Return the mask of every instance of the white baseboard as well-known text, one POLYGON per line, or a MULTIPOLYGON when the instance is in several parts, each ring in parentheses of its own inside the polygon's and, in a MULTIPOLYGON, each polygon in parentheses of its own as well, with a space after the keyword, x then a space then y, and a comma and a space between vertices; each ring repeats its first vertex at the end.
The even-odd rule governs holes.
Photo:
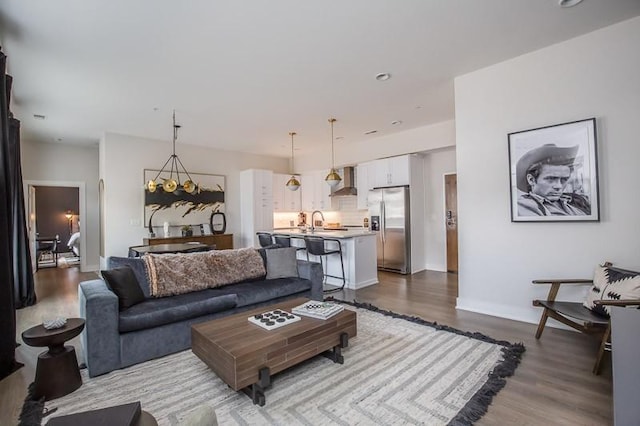
POLYGON ((94 272, 100 270, 100 265, 96 264, 92 264, 90 265, 83 265, 85 266, 81 268, 81 272, 94 272))
POLYGON ((356 289, 355 290, 377 284, 379 282, 376 277, 376 279, 373 279, 360 282, 354 284, 349 284, 345 287, 352 289, 356 289))
MULTIPOLYGON (((496 317, 538 325, 542 312, 542 308, 531 307, 531 308, 516 307, 508 305, 496 304, 490 302, 466 299, 458 297, 456 300, 456 309, 468 311, 496 317)), ((551 327, 575 331, 575 330, 550 318, 547 320, 547 325, 551 327)))
POLYGON ((447 270, 446 265, 440 264, 427 264, 426 267, 427 270, 429 270, 441 272, 447 272, 447 270))
POLYGON ((413 267, 409 272, 409 274, 414 274, 420 272, 421 272, 427 269, 425 266, 421 266, 421 267, 413 269, 413 267))

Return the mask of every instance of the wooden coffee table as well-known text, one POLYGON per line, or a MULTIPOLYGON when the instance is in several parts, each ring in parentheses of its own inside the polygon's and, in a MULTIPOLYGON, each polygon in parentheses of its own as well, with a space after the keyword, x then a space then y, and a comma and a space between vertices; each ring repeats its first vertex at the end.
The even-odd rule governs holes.
POLYGON ((248 321, 248 317, 256 314, 278 309, 290 312, 292 308, 302 304, 309 299, 299 298, 250 310, 226 317, 194 325, 191 329, 192 351, 226 383, 236 391, 243 391, 251 397, 254 403, 263 406, 265 402, 264 390, 271 385, 271 375, 275 374, 319 354, 323 354, 338 363, 343 363, 342 349, 348 345, 348 339, 357 336, 357 326, 356 313, 347 309, 326 320, 302 317, 301 320, 273 330, 266 330, 248 321))

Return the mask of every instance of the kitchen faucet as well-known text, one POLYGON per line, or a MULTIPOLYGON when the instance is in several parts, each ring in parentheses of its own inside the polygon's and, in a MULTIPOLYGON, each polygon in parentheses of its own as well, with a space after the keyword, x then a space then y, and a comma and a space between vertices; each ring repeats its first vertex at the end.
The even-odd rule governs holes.
POLYGON ((314 217, 316 213, 319 213, 322 220, 324 222, 325 219, 322 212, 318 210, 315 211, 314 210, 311 216, 311 232, 313 233, 315 229, 315 222, 314 217))

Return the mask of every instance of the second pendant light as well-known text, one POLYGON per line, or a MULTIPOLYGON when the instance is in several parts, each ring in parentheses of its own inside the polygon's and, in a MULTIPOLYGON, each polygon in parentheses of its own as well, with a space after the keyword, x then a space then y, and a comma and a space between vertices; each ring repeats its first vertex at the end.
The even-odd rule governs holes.
POLYGON ((329 122, 331 126, 331 140, 332 166, 330 171, 328 175, 326 176, 325 181, 332 187, 336 186, 341 180, 341 178, 335 169, 334 141, 334 124, 337 120, 334 118, 329 118, 329 122))

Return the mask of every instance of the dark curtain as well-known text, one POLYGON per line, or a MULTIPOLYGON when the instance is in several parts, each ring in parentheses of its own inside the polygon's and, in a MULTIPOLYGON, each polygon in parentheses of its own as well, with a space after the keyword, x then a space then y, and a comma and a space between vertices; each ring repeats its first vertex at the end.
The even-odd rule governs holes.
POLYGON ((16 310, 36 303, 33 274, 27 229, 21 166, 20 143, 20 121, 12 117, 9 112, 9 165, 11 181, 10 191, 12 214, 12 227, 13 233, 12 237, 14 284, 14 301, 16 310))
MULTIPOLYGON (((15 283, 21 278, 22 273, 18 272, 17 266, 22 264, 22 260, 17 259, 25 254, 18 255, 16 248, 29 246, 26 241, 16 244, 21 235, 27 236, 16 231, 15 225, 21 220, 23 223, 20 229, 24 230, 24 203, 21 209, 15 203, 23 199, 21 173, 19 165, 19 154, 16 159, 16 152, 19 152, 19 139, 12 141, 11 137, 14 133, 19 131, 19 124, 11 115, 9 111, 9 104, 11 88, 11 78, 6 73, 6 57, 0 50, 0 378, 4 378, 20 366, 15 360, 16 328, 14 290, 15 283), (22 217, 17 216, 21 211, 22 217)), ((30 270, 30 262, 29 255, 27 250, 26 258, 29 262, 27 266, 30 270)), ((34 278, 29 277, 32 284, 34 278)))

